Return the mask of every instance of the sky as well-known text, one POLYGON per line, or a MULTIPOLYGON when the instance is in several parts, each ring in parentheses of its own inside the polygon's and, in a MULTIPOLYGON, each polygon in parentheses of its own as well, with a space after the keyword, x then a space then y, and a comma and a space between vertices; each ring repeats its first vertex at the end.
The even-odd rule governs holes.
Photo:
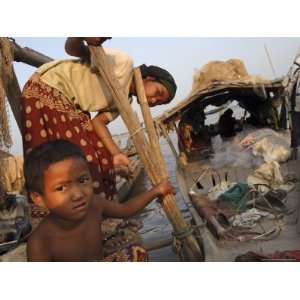
MULTIPOLYGON (((290 38, 286 37, 278 38, 213 38, 161 37, 157 38, 147 37, 143 38, 139 37, 125 37, 115 38, 105 42, 104 47, 109 47, 119 49, 127 53, 133 58, 135 66, 145 63, 160 66, 170 71, 173 75, 177 83, 178 89, 174 100, 169 104, 156 107, 151 109, 153 116, 157 116, 165 110, 171 108, 186 97, 191 89, 194 72, 209 61, 214 60, 227 60, 233 58, 237 58, 243 60, 249 73, 253 75, 261 75, 269 79, 285 75, 291 65, 296 54, 300 48, 300 38, 290 38), (267 48, 273 65, 275 70, 275 75, 270 65, 265 48, 267 48)), ((17 43, 23 47, 29 47, 55 59, 72 58, 64 52, 64 46, 65 38, 48 38, 32 37, 28 38, 24 37, 14 37, 17 43)), ((36 68, 20 63, 15 63, 14 66, 21 89, 36 68)), ((10 112, 10 121, 14 144, 11 149, 12 154, 22 154, 22 143, 20 134, 13 117, 10 112)), ((112 134, 118 134, 122 132, 127 131, 120 117, 108 125, 112 134)), ((139 108, 135 101, 133 108, 140 116, 139 108)))

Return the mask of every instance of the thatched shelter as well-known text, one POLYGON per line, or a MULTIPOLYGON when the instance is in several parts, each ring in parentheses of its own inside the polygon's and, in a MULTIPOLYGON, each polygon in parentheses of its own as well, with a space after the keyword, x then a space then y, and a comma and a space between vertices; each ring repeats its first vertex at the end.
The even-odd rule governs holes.
POLYGON ((283 90, 282 79, 268 80, 258 75, 249 75, 243 62, 238 59, 231 59, 225 62, 219 61, 211 61, 195 72, 193 80, 193 86, 191 91, 188 96, 177 104, 176 106, 165 112, 156 118, 157 122, 166 124, 168 128, 173 127, 172 124, 182 116, 187 110, 204 110, 207 105, 220 106, 224 105, 228 100, 235 100, 239 102, 241 106, 250 112, 256 107, 258 103, 265 100, 280 94, 283 90))

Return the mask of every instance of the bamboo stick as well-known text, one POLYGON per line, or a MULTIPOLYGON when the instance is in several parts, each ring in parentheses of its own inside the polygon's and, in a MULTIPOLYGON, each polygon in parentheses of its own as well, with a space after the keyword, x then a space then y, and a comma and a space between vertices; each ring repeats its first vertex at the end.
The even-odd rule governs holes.
POLYGON ((185 151, 184 150, 185 148, 183 143, 180 137, 180 132, 178 127, 174 121, 174 126, 177 136, 179 145, 181 146, 178 148, 182 150, 182 151, 179 150, 179 152, 185 151))
MULTIPOLYGON (((107 61, 106 55, 102 47, 95 47, 91 46, 89 47, 91 54, 91 61, 93 68, 99 71, 102 78, 106 84, 115 101, 115 103, 127 127, 131 137, 139 154, 150 179, 154 185, 160 182, 162 178, 160 171, 165 172, 164 170, 160 165, 161 158, 153 157, 153 153, 152 148, 147 141, 144 134, 141 129, 139 121, 132 111, 128 98, 115 76, 110 65, 107 61)), ((163 200, 162 205, 165 212, 173 227, 175 232, 183 232, 187 230, 188 226, 176 205, 174 195, 167 195, 163 200)), ((201 260, 202 256, 201 250, 194 236, 191 234, 183 238, 182 243, 183 248, 189 255, 188 259, 191 261, 197 261, 201 260)), ((150 140, 152 145, 153 145, 153 141, 150 140)), ((156 148, 155 153, 158 152, 156 148)))
POLYGON ((152 117, 149 107, 147 99, 145 94, 143 82, 140 70, 135 68, 134 73, 134 77, 136 90, 143 116, 150 143, 151 149, 153 153, 155 158, 158 160, 158 164, 157 164, 159 172, 158 175, 166 178, 168 174, 160 149, 159 139, 158 138, 152 117))
MULTIPOLYGON (((166 178, 168 175, 167 167, 160 149, 159 139, 155 128, 153 120, 146 97, 144 90, 144 87, 141 74, 139 69, 134 69, 134 76, 136 89, 144 119, 146 128, 148 133, 151 147, 152 157, 158 162, 159 170, 161 178, 166 178)), ((174 217, 180 219, 181 215, 175 203, 176 203, 175 197, 172 195, 168 195, 161 204, 166 214, 172 223, 174 221, 174 217)), ((174 224, 176 229, 176 225, 181 226, 185 226, 184 229, 188 225, 179 222, 174 224)), ((188 241, 192 243, 194 241, 188 241)), ((195 249, 191 252, 193 253, 195 249)))
POLYGON ((171 150, 172 151, 174 156, 177 161, 178 159, 179 154, 178 154, 170 137, 164 125, 160 124, 160 130, 161 130, 164 137, 167 141, 171 150))

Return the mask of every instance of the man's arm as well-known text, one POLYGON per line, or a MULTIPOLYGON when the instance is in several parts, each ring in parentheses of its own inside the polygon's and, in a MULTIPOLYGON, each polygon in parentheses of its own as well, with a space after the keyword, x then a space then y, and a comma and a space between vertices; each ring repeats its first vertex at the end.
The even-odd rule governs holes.
POLYGON ((27 260, 31 262, 46 262, 51 261, 51 256, 49 250, 49 249, 43 242, 43 241, 37 238, 34 235, 30 237, 27 243, 27 260))
POLYGON ((129 217, 135 214, 139 211, 143 209, 146 205, 156 198, 161 197, 170 193, 175 193, 173 188, 168 180, 163 180, 162 182, 154 187, 150 190, 139 195, 131 199, 124 203, 117 203, 112 201, 102 200, 103 210, 103 214, 108 217, 120 218, 124 218, 129 217))

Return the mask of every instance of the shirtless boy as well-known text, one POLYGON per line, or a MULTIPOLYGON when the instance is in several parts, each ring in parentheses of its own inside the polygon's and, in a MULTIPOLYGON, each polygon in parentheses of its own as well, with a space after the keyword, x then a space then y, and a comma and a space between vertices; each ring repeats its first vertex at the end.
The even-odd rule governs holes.
POLYGON ((150 190, 131 199, 123 204, 110 201, 93 194, 93 185, 89 169, 84 155, 78 147, 70 142, 63 140, 57 140, 42 144, 30 152, 25 159, 25 164, 24 168, 27 191, 35 204, 46 208, 51 212, 42 221, 29 238, 27 248, 28 261, 94 261, 103 259, 102 245, 101 221, 103 217, 124 218, 130 217, 142 209, 155 198, 163 196, 174 191, 168 180, 164 180, 150 190))

